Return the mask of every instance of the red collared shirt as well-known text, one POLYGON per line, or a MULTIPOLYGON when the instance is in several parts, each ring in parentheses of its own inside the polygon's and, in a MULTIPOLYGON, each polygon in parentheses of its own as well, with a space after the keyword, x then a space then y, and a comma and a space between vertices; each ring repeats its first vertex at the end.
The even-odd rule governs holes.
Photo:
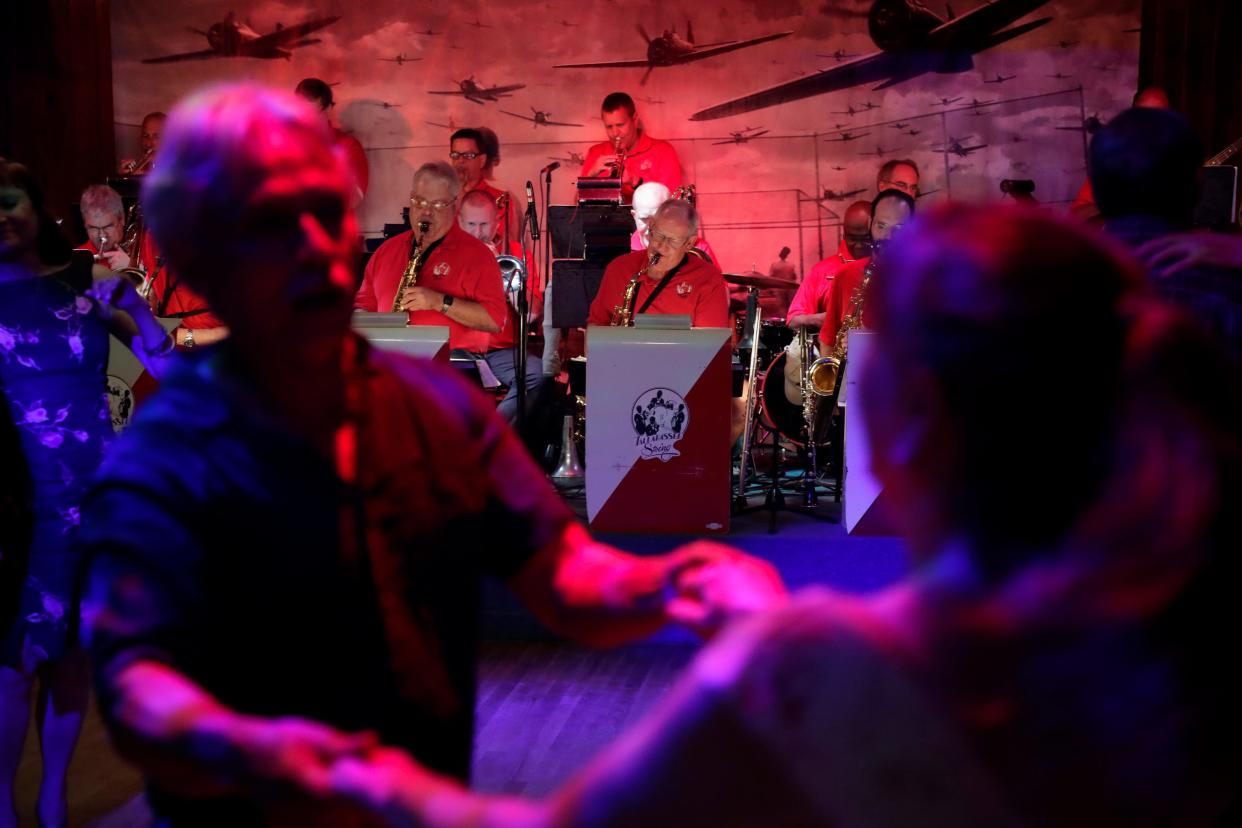
MULTIPOLYGON (((480 302, 498 326, 504 326, 507 319, 507 308, 500 273, 495 258, 487 246, 465 232, 454 222, 442 241, 423 262, 417 284, 448 295, 480 302)), ((407 231, 388 240, 376 251, 367 264, 362 285, 355 299, 354 308, 370 311, 389 311, 408 259, 413 231, 407 231)), ((437 309, 409 312, 409 325, 447 325, 450 330, 450 348, 478 352, 488 351, 490 334, 469 328, 447 317, 437 309)))
MULTIPOLYGON (((518 322, 518 315, 512 304, 506 301, 507 315, 505 325, 499 333, 490 335, 488 350, 511 348, 516 344, 516 338, 518 322)), ((529 310, 537 317, 541 315, 543 304, 543 287, 532 259, 533 250, 529 250, 524 261, 531 292, 528 301, 529 310)), ((509 255, 522 259, 521 245, 511 241, 509 247, 509 255)), ((530 328, 534 328, 533 321, 530 328)))
MULTIPOLYGON (((149 269, 154 268, 156 272, 152 280, 149 299, 152 312, 159 317, 178 317, 182 328, 197 330, 224 327, 224 322, 212 314, 206 301, 182 282, 166 263, 162 264, 150 233, 144 235, 139 260, 149 269)), ((80 249, 97 255, 98 250, 89 239, 80 249)))
POLYGON ((790 304, 787 316, 811 315, 826 311, 827 299, 832 280, 845 266, 855 261, 843 239, 839 246, 837 253, 816 264, 802 282, 790 304))
MULTIPOLYGON (((646 312, 653 314, 673 314, 690 315, 694 327, 728 327, 728 297, 722 273, 713 265, 696 254, 687 254, 671 279, 646 312)), ((598 292, 590 308, 588 324, 597 325, 611 324, 612 310, 621 303, 625 287, 646 261, 647 251, 636 251, 622 255, 609 264, 605 272, 598 292)), ((640 285, 635 303, 635 313, 641 308, 660 280, 647 278, 640 285)))
MULTIPOLYGON (((652 138, 643 131, 633 148, 628 152, 625 162, 625 169, 629 183, 623 186, 623 196, 628 202, 636 186, 642 183, 659 182, 668 187, 670 192, 676 190, 682 179, 680 162, 675 149, 668 142, 652 138)), ((600 156, 617 154, 611 142, 601 142, 589 148, 580 174, 585 177, 600 156)))
POLYGON ((350 170, 362 196, 366 195, 369 182, 369 164, 364 150, 358 139, 338 128, 334 128, 334 141, 344 154, 347 165, 350 170))
MULTIPOLYGON (((869 256, 852 262, 840 269, 830 284, 826 308, 825 322, 820 331, 820 342, 825 345, 831 345, 835 339, 840 327, 851 308, 855 293, 862 283, 865 269, 870 260, 869 256)), ((871 317, 864 299, 863 312, 863 327, 867 327, 871 317)))

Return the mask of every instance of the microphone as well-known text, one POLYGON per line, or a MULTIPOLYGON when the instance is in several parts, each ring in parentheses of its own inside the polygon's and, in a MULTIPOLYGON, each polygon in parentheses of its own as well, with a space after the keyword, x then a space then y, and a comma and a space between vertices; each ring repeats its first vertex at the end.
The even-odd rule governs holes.
POLYGON ((527 213, 529 221, 531 237, 531 241, 537 241, 540 235, 539 230, 537 213, 535 205, 533 187, 532 182, 528 180, 526 183, 527 213))
POLYGON ((560 168, 561 164, 559 161, 554 161, 540 170, 540 175, 545 175, 550 173, 560 168))

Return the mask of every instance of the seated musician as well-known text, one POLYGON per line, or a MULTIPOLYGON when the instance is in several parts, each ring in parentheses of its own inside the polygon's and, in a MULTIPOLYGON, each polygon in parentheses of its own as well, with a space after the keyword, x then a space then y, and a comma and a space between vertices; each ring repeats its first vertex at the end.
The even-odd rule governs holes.
POLYGON ((823 326, 830 285, 837 273, 847 265, 869 255, 871 248, 870 224, 871 220, 871 203, 866 201, 859 201, 852 204, 845 212, 843 220, 843 237, 835 254, 815 264, 796 292, 788 310, 787 325, 795 329, 806 327, 818 329, 823 326))
POLYGON ((613 260, 606 269, 598 292, 590 308, 588 322, 592 325, 615 324, 615 308, 621 305, 626 287, 654 253, 659 253, 658 261, 650 265, 639 286, 633 308, 633 315, 644 313, 689 315, 694 327, 728 327, 728 303, 726 287, 720 270, 695 248, 698 237, 699 217, 696 209, 685 200, 670 200, 661 205, 649 225, 649 248, 645 251, 632 251, 613 260))
POLYGON ((450 347, 458 355, 487 353, 491 334, 499 333, 506 323, 507 313, 500 271, 491 249, 459 227, 455 214, 461 185, 455 170, 443 161, 424 163, 414 174, 410 203, 410 220, 413 228, 386 241, 369 260, 354 305, 355 309, 373 312, 408 311, 410 325, 448 325, 450 347), (411 255, 414 238, 422 251, 416 280, 396 296, 411 255))
MULTIPOLYGON (((892 189, 881 192, 871 203, 871 236, 874 249, 870 257, 857 260, 841 269, 831 283, 827 299, 824 323, 820 329, 821 350, 832 345, 845 318, 850 312, 855 294, 863 281, 866 269, 883 243, 889 240, 915 213, 915 200, 902 190, 892 189)), ((865 328, 867 319, 865 304, 863 322, 865 328)))
MULTIPOLYGON (((146 296, 155 316, 181 319, 172 336, 178 348, 188 350, 224 339, 228 332, 222 321, 210 313, 205 301, 183 285, 178 277, 170 272, 156 248, 150 234, 143 233, 137 251, 126 252, 118 247, 126 231, 124 206, 120 195, 107 185, 92 185, 82 194, 80 206, 88 235, 88 243, 83 248, 92 252, 113 271, 133 267, 146 271, 148 290, 146 296)), ((159 123, 162 130, 162 114, 159 123)))
POLYGON ((140 135, 140 156, 136 159, 123 159, 119 165, 119 172, 124 175, 141 175, 150 171, 161 142, 166 116, 164 112, 149 112, 142 120, 140 135))
POLYGON ((497 205, 499 218, 494 227, 495 237, 484 242, 504 244, 516 238, 518 227, 518 213, 514 208, 512 197, 508 192, 489 183, 500 160, 500 148, 499 139, 493 131, 485 127, 457 129, 451 136, 449 157, 461 183, 462 192, 467 195, 477 191, 486 194, 497 205))
MULTIPOLYGON (((653 181, 642 184, 635 189, 631 205, 631 214, 635 221, 636 229, 631 236, 631 250, 646 250, 648 246, 648 233, 649 223, 661 205, 671 197, 668 187, 661 183, 653 181)), ((698 239, 695 244, 695 249, 705 254, 716 267, 720 269, 719 261, 700 227, 698 239)))
MULTIPOLYGON (((497 408, 499 412, 509 423, 515 422, 517 410, 517 375, 515 355, 518 332, 518 314, 516 308, 516 295, 510 294, 506 320, 501 331, 490 336, 485 358, 494 375, 508 386, 508 392, 497 408)), ((486 192, 474 189, 463 197, 457 220, 459 227, 471 236, 485 243, 494 255, 499 251, 492 241, 495 237, 499 216, 495 200, 486 192)), ((530 253, 523 259, 521 245, 511 240, 506 254, 523 260, 531 290, 528 295, 528 321, 533 325, 543 307, 543 291, 530 253)), ((531 408, 542 377, 541 359, 525 352, 526 363, 527 411, 531 408)))
POLYGON ((100 262, 113 271, 134 266, 134 257, 120 247, 125 231, 125 210, 121 196, 111 187, 101 184, 88 186, 80 198, 79 207, 87 233, 87 242, 78 249, 89 251, 100 262))

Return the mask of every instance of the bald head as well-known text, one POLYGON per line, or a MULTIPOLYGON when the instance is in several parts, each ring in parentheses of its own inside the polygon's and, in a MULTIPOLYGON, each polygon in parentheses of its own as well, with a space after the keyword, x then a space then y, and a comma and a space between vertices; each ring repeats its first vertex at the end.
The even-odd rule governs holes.
POLYGON ((1135 96, 1133 102, 1133 106, 1137 108, 1168 109, 1172 107, 1166 91, 1159 87, 1148 87, 1139 91, 1135 96))
POLYGON ((870 234, 871 212, 871 203, 867 201, 856 201, 846 209, 843 220, 843 237, 847 247, 855 260, 869 256, 871 238, 870 234))

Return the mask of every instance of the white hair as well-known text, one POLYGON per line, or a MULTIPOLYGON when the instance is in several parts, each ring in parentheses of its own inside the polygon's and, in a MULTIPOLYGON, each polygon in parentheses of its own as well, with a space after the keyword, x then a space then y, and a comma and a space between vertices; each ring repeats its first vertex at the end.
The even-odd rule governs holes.
POLYGON ((432 161, 423 164, 414 174, 412 188, 417 191, 419 181, 424 178, 432 178, 447 184, 450 188, 452 198, 456 199, 461 189, 461 182, 455 170, 445 161, 432 161))
POLYGON ((88 212, 99 212, 120 217, 124 216, 124 208, 121 196, 109 186, 101 184, 96 184, 88 187, 82 194, 80 198, 79 208, 84 218, 88 212))
POLYGON ((689 226, 691 235, 698 235, 700 223, 698 211, 690 202, 682 199, 669 199, 662 204, 648 223, 653 224, 662 219, 669 218, 684 222, 689 226))

